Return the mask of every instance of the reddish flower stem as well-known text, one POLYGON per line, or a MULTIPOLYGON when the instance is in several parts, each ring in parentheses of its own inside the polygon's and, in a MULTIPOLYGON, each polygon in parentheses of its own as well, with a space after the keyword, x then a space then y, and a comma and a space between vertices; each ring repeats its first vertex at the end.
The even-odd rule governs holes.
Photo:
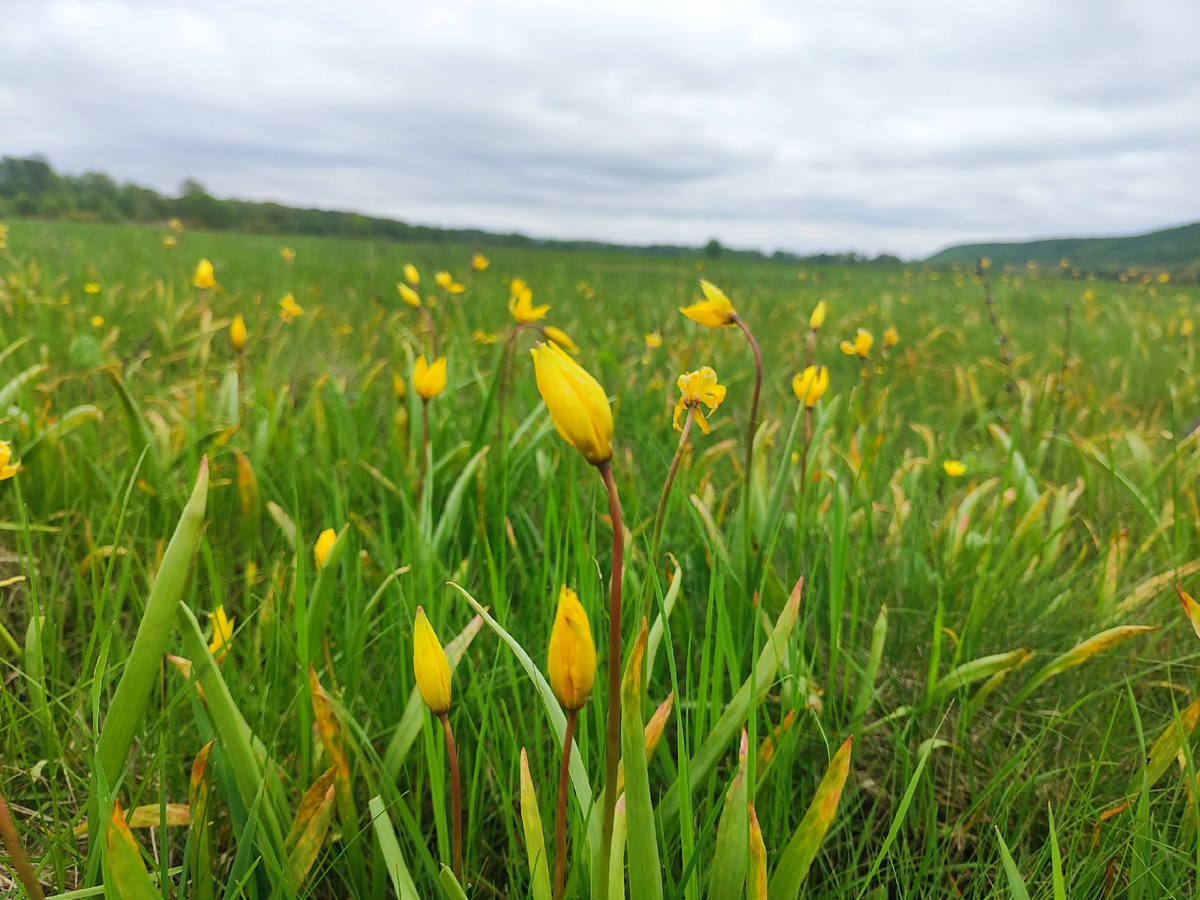
POLYGON ((462 810, 459 763, 456 745, 447 713, 440 716, 444 731, 451 777, 452 829, 452 853, 454 874, 461 884, 463 876, 462 839, 462 810))
POLYGON ((622 588, 624 529, 617 487, 613 477, 610 461, 605 461, 597 467, 607 490, 613 531, 608 659, 608 681, 606 743, 606 776, 600 850, 599 873, 600 897, 608 897, 608 876, 615 816, 617 773, 620 757, 620 696, 622 588))
POLYGON ((556 827, 556 850, 553 899, 561 900, 565 890, 566 864, 566 832, 570 761, 572 743, 577 723, 577 710, 568 710, 559 782, 556 827))

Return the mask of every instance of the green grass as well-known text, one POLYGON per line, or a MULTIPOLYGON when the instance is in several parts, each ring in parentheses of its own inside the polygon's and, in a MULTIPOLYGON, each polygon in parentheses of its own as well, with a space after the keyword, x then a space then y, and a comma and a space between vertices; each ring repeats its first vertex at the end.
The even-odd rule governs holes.
MULTIPOLYGON (((1200 558, 1199 455, 1186 433, 1200 411, 1195 339, 1180 328, 1199 313, 1197 287, 994 273, 995 310, 1014 357, 1007 370, 971 272, 860 268, 809 269, 745 260, 689 260, 596 253, 494 249, 489 269, 468 280, 470 248, 295 238, 289 264, 277 238, 186 232, 169 252, 155 229, 13 221, 0 261, 0 350, 27 338, 0 362, 0 385, 43 362, 8 398, 0 430, 25 468, 0 487, 0 581, 4 579, 0 643, 0 782, 48 896, 101 882, 100 856, 71 831, 111 789, 125 807, 187 802, 192 759, 213 737, 211 849, 217 897, 290 895, 270 867, 302 796, 337 757, 314 732, 308 662, 338 710, 355 828, 339 802, 299 896, 386 898, 400 858, 423 899, 443 893, 438 864, 450 862, 449 788, 441 727, 418 704, 406 754, 393 743, 413 690, 411 623, 420 603, 445 643, 475 615, 447 580, 462 585, 542 667, 560 584, 573 586, 588 611, 603 665, 577 732, 583 767, 597 798, 603 779, 610 524, 601 479, 552 430, 534 384, 528 332, 518 342, 498 440, 497 369, 509 327, 507 280, 524 277, 611 397, 616 425, 614 466, 627 528, 623 649, 632 649, 642 598, 666 594, 666 551, 679 560, 681 589, 643 699, 644 719, 677 686, 676 704, 647 772, 665 897, 710 897, 719 822, 739 764, 736 720, 710 771, 688 766, 693 793, 679 816, 661 802, 681 775, 680 748, 695 757, 744 680, 794 581, 806 579, 797 623, 748 728, 754 744, 794 713, 770 763, 746 770, 773 871, 842 741, 855 730, 849 780, 799 897, 997 897, 1010 889, 998 829, 1031 896, 1052 896, 1051 808, 1068 896, 1190 896, 1198 891, 1193 748, 1142 787, 1148 749, 1195 698, 1198 639, 1180 613, 1171 570, 1200 558), (157 675, 120 775, 97 780, 97 742, 203 455, 211 466, 204 525, 182 599, 204 627, 217 604, 237 620, 231 651, 214 672, 182 617, 168 647, 200 669, 208 705, 170 663, 157 675), (757 611, 743 564, 741 489, 754 360, 738 330, 703 330, 676 311, 699 297, 699 276, 723 287, 762 345, 765 383, 751 507, 762 574, 757 611), (450 384, 430 405, 431 465, 421 506, 414 503, 422 412, 409 378, 426 330, 395 290, 406 261, 418 265, 424 296, 443 267, 468 286, 433 309, 450 384), (679 434, 670 427, 678 374, 711 364, 729 391, 706 436, 693 430, 669 506, 660 567, 647 561, 654 513, 679 434), (798 411, 790 380, 805 364, 808 312, 823 298, 832 309, 815 349, 832 382, 817 411, 807 485, 786 445, 798 411), (1127 623, 1164 626, 1113 645, 1020 694, 1041 669, 1084 639, 1127 623), (875 333, 868 382, 837 344, 861 326, 875 333), (311 549, 321 530, 348 528, 339 562, 316 572, 311 549), (250 333, 241 383, 225 326, 241 313, 250 333), (219 285, 202 302, 189 274, 201 256, 213 260, 219 285), (377 840, 367 802, 380 795, 397 841, 377 840), (330 603, 323 634, 307 629, 318 595, 330 603), (289 324, 276 314, 286 291, 305 309, 289 324), (892 324, 901 340, 883 357, 880 336, 892 324), (1064 303, 1073 307, 1064 383, 1064 303), (961 459, 967 474, 950 479, 940 464, 961 459), (393 392, 393 371, 410 384, 403 399, 393 392)), ((520 755, 525 748, 551 854, 560 752, 541 698, 513 650, 484 626, 455 670, 451 717, 461 757, 468 897, 527 897, 532 889, 520 807, 520 755)), ((133 830, 155 882, 165 870, 179 897, 203 897, 185 869, 201 829, 133 830)), ((567 896, 589 896, 588 829, 572 799, 567 896)))

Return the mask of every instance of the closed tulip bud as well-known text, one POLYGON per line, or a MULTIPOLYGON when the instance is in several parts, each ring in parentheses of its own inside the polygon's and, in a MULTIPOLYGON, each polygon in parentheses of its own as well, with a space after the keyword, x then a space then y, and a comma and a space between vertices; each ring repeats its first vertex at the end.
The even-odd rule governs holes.
POLYGON ((592 689, 596 666, 596 651, 586 612, 574 591, 563 585, 561 591, 548 649, 548 669, 550 686, 565 710, 579 710, 586 702, 592 689))
POLYGON ((398 283, 397 286, 401 299, 408 305, 414 307, 421 307, 421 300, 419 294, 408 285, 403 283, 398 283))
POLYGON ((547 326, 543 332, 547 339, 553 342, 571 354, 578 354, 579 348, 567 334, 562 330, 554 326, 547 326))
POLYGON ((829 382, 828 368, 822 366, 809 366, 801 373, 796 375, 793 381, 793 391, 798 400, 811 409, 827 390, 829 382))
POLYGON ((318 569, 323 567, 330 551, 337 539, 337 534, 334 529, 330 528, 321 532, 314 546, 314 558, 318 569))
POLYGON ((201 289, 206 289, 212 287, 215 283, 214 270, 211 262, 207 259, 201 259, 194 271, 192 282, 195 287, 201 289))
POLYGON ((443 648, 422 607, 418 606, 414 623, 413 642, 413 657, 414 673, 419 692, 432 713, 439 716, 444 715, 451 705, 451 681, 449 664, 443 648))
POLYGON ((447 382, 447 361, 445 357, 439 357, 431 365, 427 363, 425 356, 421 355, 417 358, 413 371, 412 380, 414 389, 423 400, 427 401, 438 395, 445 389, 447 382))
POLYGON ((445 289, 450 287, 454 283, 451 274, 447 271, 439 271, 435 273, 434 279, 436 284, 445 289))
POLYGON ((539 344, 532 350, 537 386, 560 436, 581 453, 588 462, 598 466, 612 458, 613 420, 606 393, 597 381, 557 345, 552 342, 547 344, 539 344))
POLYGON ((716 328, 733 324, 736 320, 736 313, 729 299, 717 286, 701 278, 701 288, 705 298, 690 306, 680 308, 680 312, 694 321, 709 328, 716 328))
POLYGON ((230 341, 235 349, 240 352, 244 349, 247 339, 247 331, 244 319, 241 315, 236 315, 232 321, 229 328, 230 341))
POLYGON ((825 321, 827 313, 827 305, 825 301, 821 300, 814 309, 811 314, 809 320, 810 328, 815 331, 820 329, 823 325, 825 321))

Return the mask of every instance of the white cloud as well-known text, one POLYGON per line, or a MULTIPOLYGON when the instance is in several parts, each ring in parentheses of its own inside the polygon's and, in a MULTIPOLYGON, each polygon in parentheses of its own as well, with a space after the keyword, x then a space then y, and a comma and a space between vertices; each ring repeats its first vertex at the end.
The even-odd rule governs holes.
POLYGON ((214 193, 361 210, 422 222, 630 242, 701 242, 714 235, 735 245, 802 250, 853 248, 923 254, 946 242, 973 238, 1128 232, 1200 218, 1200 9, 1190 2, 925 2, 617 2, 589 5, 548 0, 396 2, 181 2, 20 0, 7 4, 0 49, 0 153, 45 152, 60 169, 95 169, 170 190, 186 175, 202 180, 214 193))

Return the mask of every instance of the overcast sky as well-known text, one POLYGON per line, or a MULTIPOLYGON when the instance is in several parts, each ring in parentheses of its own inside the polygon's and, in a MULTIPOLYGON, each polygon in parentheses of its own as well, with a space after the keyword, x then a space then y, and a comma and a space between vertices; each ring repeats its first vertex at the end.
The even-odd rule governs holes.
POLYGON ((1082 0, 789 2, 454 0, 414 3, 359 0, 155 0, 0 0, 0 154, 44 153, 60 171, 95 169, 174 193, 184 176, 199 179, 213 194, 362 211, 417 222, 628 242, 698 243, 715 236, 728 245, 803 251, 852 248, 914 256, 966 239, 1130 233, 1200 219, 1200 4, 1193 0, 1082 0))

